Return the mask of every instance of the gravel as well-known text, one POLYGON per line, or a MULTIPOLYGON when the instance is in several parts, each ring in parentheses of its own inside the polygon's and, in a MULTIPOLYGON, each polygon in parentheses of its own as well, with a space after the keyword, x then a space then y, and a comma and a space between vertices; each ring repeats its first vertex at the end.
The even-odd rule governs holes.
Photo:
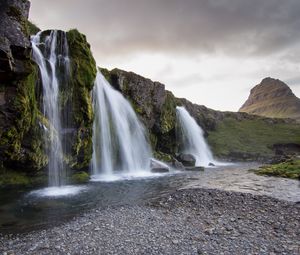
POLYGON ((107 207, 101 210, 95 209, 64 224, 46 230, 36 231, 21 235, 10 235, 0 236, 0 254, 65 254, 200 254, 300 254, 300 205, 296 203, 283 201, 268 197, 249 194, 208 189, 190 189, 177 191, 171 194, 141 205, 107 207))

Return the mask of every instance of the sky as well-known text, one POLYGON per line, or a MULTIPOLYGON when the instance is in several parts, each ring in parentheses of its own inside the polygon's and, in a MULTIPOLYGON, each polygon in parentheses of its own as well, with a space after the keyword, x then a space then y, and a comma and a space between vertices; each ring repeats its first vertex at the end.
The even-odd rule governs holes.
POLYGON ((75 28, 86 35, 91 47, 98 66, 110 69, 117 68, 134 72, 151 79, 162 83, 178 97, 184 97, 193 102, 216 110, 237 111, 249 96, 250 89, 266 77, 271 77, 279 79, 287 83, 298 97, 300 97, 300 0, 136 0, 31 0, 30 20, 43 29, 58 29, 67 30, 75 28))

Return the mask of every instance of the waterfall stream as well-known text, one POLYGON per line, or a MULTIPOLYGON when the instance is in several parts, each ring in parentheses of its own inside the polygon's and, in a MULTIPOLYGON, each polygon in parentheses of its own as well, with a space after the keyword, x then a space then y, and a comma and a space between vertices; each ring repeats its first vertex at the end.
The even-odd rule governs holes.
POLYGON ((48 35, 43 34, 40 32, 31 38, 33 53, 33 58, 39 67, 41 79, 43 99, 42 104, 42 110, 44 115, 49 122, 49 128, 45 128, 45 143, 48 151, 49 161, 48 165, 49 177, 49 186, 53 187, 65 185, 66 179, 66 175, 63 160, 63 152, 61 138, 62 129, 61 124, 60 109, 59 94, 60 82, 58 77, 58 73, 68 74, 70 68, 69 63, 68 46, 65 32, 54 30, 48 35), (47 144, 48 138, 50 138, 50 144, 47 144))
POLYGON ((146 137, 144 128, 129 102, 125 99, 121 93, 111 87, 111 86, 101 73, 98 71, 93 92, 93 102, 95 115, 93 131, 93 147, 92 172, 94 176, 105 175, 110 176, 116 173, 126 173, 133 174, 150 171, 150 159, 152 155, 151 149, 146 137))
POLYGON ((205 140, 204 136, 203 131, 192 116, 188 112, 184 107, 176 107, 176 111, 178 126, 178 134, 183 153, 192 154, 196 159, 196 166, 207 166, 211 163, 215 164, 215 159, 214 161, 213 155, 210 149, 205 140))

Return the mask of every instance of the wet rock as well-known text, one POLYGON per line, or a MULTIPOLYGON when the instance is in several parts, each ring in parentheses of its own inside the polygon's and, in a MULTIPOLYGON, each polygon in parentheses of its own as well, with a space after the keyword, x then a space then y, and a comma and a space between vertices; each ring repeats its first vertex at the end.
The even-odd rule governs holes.
POLYGON ((209 166, 214 166, 216 165, 210 162, 208 165, 209 166))
POLYGON ((185 170, 185 168, 183 164, 174 158, 173 157, 172 163, 172 167, 173 167, 178 170, 185 170))
POLYGON ((196 160, 194 156, 190 154, 186 154, 182 153, 177 156, 177 160, 181 162, 185 167, 194 167, 196 162, 196 160))

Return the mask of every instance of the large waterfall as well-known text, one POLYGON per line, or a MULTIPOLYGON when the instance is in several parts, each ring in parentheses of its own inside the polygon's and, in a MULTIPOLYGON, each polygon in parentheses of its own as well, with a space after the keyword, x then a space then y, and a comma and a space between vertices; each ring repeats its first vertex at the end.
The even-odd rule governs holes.
POLYGON ((93 131, 93 147, 92 172, 95 178, 100 175, 111 175, 115 173, 128 173, 133 174, 150 171, 150 159, 152 156, 151 149, 146 137, 143 125, 141 124, 129 102, 124 98, 122 94, 111 87, 111 86, 100 72, 98 71, 93 92, 93 100, 95 116, 93 131))
POLYGON ((39 67, 40 71, 42 86, 42 94, 43 98, 42 105, 43 114, 49 120, 49 128, 44 127, 45 131, 45 142, 48 150, 49 162, 48 166, 49 176, 49 186, 60 186, 65 184, 66 178, 65 168, 63 162, 63 152, 61 138, 61 133, 62 131, 60 113, 59 90, 61 81, 58 77, 58 73, 65 75, 69 73, 69 65, 68 46, 65 32, 54 30, 48 35, 44 33, 40 32, 31 39, 33 51, 33 58, 39 67), (46 142, 50 137, 50 145, 46 142))
POLYGON ((180 141, 181 148, 183 153, 192 154, 196 159, 196 166, 207 166, 211 163, 215 163, 212 153, 204 138, 203 131, 192 116, 188 112, 184 107, 176 107, 176 111, 178 126, 178 134, 180 141))

